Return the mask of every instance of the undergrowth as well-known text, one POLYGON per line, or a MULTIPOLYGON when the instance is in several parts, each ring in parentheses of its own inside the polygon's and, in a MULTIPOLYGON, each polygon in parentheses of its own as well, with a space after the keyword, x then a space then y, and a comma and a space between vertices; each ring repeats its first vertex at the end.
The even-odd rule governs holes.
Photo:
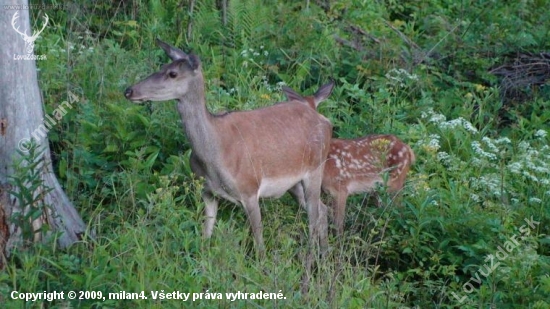
POLYGON ((38 244, 31 249, 13 253, 5 270, 0 273, 0 289, 5 307, 164 308, 191 306, 201 308, 298 307, 336 308, 550 308, 550 241, 548 237, 550 192, 549 99, 542 96, 527 102, 503 105, 496 77, 487 73, 506 53, 548 50, 548 1, 522 1, 514 3, 433 0, 420 2, 378 1, 333 1, 326 12, 313 1, 286 1, 230 0, 225 15, 219 6, 223 1, 199 1, 190 14, 188 2, 152 1, 75 3, 66 11, 48 12, 52 21, 36 42, 36 54, 48 54, 47 60, 38 62, 46 112, 53 110, 70 91, 82 98, 49 135, 56 172, 70 198, 97 236, 60 251, 50 243, 38 244), (201 239, 202 210, 201 181, 193 178, 189 165, 190 150, 173 102, 134 105, 124 99, 123 90, 168 62, 153 40, 157 37, 201 56, 206 82, 208 108, 213 111, 252 109, 284 100, 280 88, 284 84, 309 95, 330 78, 338 82, 335 91, 318 109, 333 122, 335 137, 350 138, 373 133, 394 133, 413 148, 417 157, 399 203, 382 192, 382 208, 374 207, 367 196, 357 195, 348 200, 345 235, 331 238, 329 256, 317 260, 308 296, 299 293, 307 238, 307 216, 290 197, 261 201, 267 257, 256 260, 246 217, 240 206, 223 202, 212 240, 201 239), (11 292, 100 291, 106 300, 64 300, 28 302, 10 299, 11 292), (224 293, 283 293, 284 300, 228 300, 224 293), (200 300, 152 300, 151 291, 202 293, 200 300), (108 294, 120 292, 145 293, 148 299, 109 300, 108 294))

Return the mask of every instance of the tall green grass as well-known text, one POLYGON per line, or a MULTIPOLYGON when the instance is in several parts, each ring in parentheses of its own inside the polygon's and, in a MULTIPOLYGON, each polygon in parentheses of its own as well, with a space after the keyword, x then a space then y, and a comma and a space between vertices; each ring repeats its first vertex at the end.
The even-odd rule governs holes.
POLYGON ((502 106, 496 79, 485 72, 506 52, 548 48, 539 23, 544 2, 524 2, 512 5, 524 13, 507 17, 510 7, 499 3, 489 7, 470 0, 460 5, 434 0, 420 4, 392 2, 336 1, 328 12, 307 1, 272 2, 229 0, 228 25, 224 26, 215 0, 198 2, 191 16, 185 3, 173 2, 77 3, 72 14, 54 11, 49 15, 56 26, 48 27, 37 42, 38 54, 48 54, 48 61, 38 63, 46 110, 53 110, 71 91, 82 98, 49 136, 54 154, 54 166, 68 194, 96 237, 60 251, 51 242, 13 253, 0 277, 0 301, 5 308, 178 308, 182 307, 225 308, 486 308, 549 308, 550 272, 548 227, 550 163, 548 98, 542 96, 522 104, 502 106), (301 295, 300 287, 307 237, 307 216, 289 196, 261 202, 267 253, 266 259, 256 259, 246 217, 240 206, 223 202, 212 240, 201 239, 202 220, 201 181, 194 179, 189 167, 189 147, 173 102, 134 105, 123 98, 123 90, 168 62, 160 49, 153 45, 156 36, 200 55, 207 82, 207 102, 212 111, 251 109, 281 100, 280 86, 284 83, 309 95, 332 76, 338 83, 333 95, 319 107, 335 126, 334 136, 348 138, 374 133, 393 133, 412 146, 418 159, 409 175, 401 204, 382 193, 383 207, 376 209, 365 195, 348 199, 345 235, 331 239, 328 257, 316 260, 309 295, 301 295), (57 291, 101 291, 108 299, 108 293, 144 291, 149 300, 63 300, 31 303, 9 298, 12 291, 28 292, 57 291), (478 270, 513 236, 525 236, 489 276, 473 281, 478 270), (150 291, 197 293, 221 293, 224 299, 176 300, 152 300, 150 291), (227 300, 225 292, 282 292, 284 300, 227 300), (386 20, 426 51, 433 49, 436 55, 416 64, 417 51, 385 24, 386 20), (336 43, 334 36, 358 41, 364 49, 357 50, 336 43), (527 217, 540 222, 527 236, 519 231, 527 217), (369 35, 357 35, 349 30, 350 23, 362 28, 369 35), (518 21, 526 27, 520 34, 512 31, 518 21), (193 21, 192 36, 187 36, 187 23, 193 21), (487 35, 487 27, 498 29, 487 35))

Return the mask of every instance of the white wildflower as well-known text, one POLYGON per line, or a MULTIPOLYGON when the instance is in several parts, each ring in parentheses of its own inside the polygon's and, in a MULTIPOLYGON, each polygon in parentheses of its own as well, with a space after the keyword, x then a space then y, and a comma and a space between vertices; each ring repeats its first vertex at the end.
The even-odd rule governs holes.
POLYGON ((443 164, 447 166, 450 166, 452 162, 451 161, 451 156, 446 152, 438 152, 437 155, 437 159, 443 164))
POLYGON ((539 138, 543 138, 547 136, 547 132, 545 130, 541 129, 540 129, 536 131, 534 135, 539 138))
POLYGON ((539 181, 539 179, 528 171, 527 170, 523 170, 521 174, 526 178, 536 183, 540 182, 539 181))
MULTIPOLYGON (((439 115, 439 116, 443 116, 443 118, 440 117, 436 118, 434 122, 439 123, 439 127, 443 129, 455 129, 461 127, 468 131, 472 133, 477 133, 478 131, 471 123, 462 117, 448 121, 445 122, 445 119, 443 115, 439 115)), ((432 119, 434 119, 433 117, 432 115, 432 119)))
POLYGON ((474 127, 472 123, 466 120, 461 117, 462 121, 462 124, 463 128, 472 133, 476 133, 478 132, 477 128, 474 127))
POLYGON ((455 119, 447 121, 446 116, 435 112, 431 108, 426 111, 421 113, 421 118, 426 119, 427 117, 429 122, 436 124, 442 129, 450 129, 463 128, 467 131, 471 133, 478 133, 478 131, 472 123, 462 117, 455 119))
POLYGON ((480 160, 479 158, 475 157, 473 157, 470 162, 471 165, 477 167, 483 167, 486 162, 485 160, 480 160))
POLYGON ((481 146, 481 143, 477 141, 473 141, 471 144, 474 152, 481 157, 488 158, 486 159, 493 160, 497 160, 497 156, 493 153, 485 151, 481 146))
POLYGON ((500 176, 496 174, 487 174, 477 178, 473 177, 470 178, 471 187, 478 190, 486 191, 491 193, 495 196, 500 197, 502 188, 501 189, 501 185, 500 176))
POLYGON ((495 142, 495 143, 499 145, 502 144, 511 144, 511 140, 507 137, 503 137, 499 138, 493 141, 495 142))
POLYGON ((395 69, 395 68, 391 70, 384 76, 394 85, 398 85, 400 87, 404 87, 406 83, 403 83, 407 80, 416 81, 418 80, 418 76, 415 74, 411 74, 405 70, 403 69, 395 69))
POLYGON ((277 81, 275 88, 274 86, 275 90, 276 91, 281 91, 282 87, 283 86, 287 84, 283 81, 279 81, 278 83, 277 81))
POLYGON ((518 174, 520 174, 523 168, 523 165, 519 162, 514 162, 508 165, 508 169, 509 169, 511 173, 518 174))
POLYGON ((434 123, 439 124, 444 123, 446 121, 446 117, 445 116, 441 114, 433 113, 430 118, 429 121, 434 123))
POLYGON ((534 203, 539 204, 543 201, 542 200, 536 197, 531 197, 529 200, 530 203, 534 203))
POLYGON ((426 111, 422 111, 421 114, 421 118, 424 119, 428 117, 428 115, 433 113, 433 110, 430 108, 429 110, 425 112, 426 111))
POLYGON ((528 142, 524 141, 521 141, 518 146, 519 149, 525 151, 531 148, 531 147, 528 142))
POLYGON ((482 140, 489 149, 491 151, 494 153, 498 153, 499 151, 499 150, 495 145, 493 142, 493 140, 487 137, 483 137, 482 140))
POLYGON ((440 148, 440 142, 439 144, 440 136, 436 134, 432 134, 429 136, 430 140, 428 143, 428 145, 429 147, 434 149, 437 150, 440 148))

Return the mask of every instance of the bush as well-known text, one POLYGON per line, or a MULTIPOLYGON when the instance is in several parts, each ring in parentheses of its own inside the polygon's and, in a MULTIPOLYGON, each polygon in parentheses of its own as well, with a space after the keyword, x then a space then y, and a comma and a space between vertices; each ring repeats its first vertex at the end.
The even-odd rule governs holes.
MULTIPOLYGON (((547 50, 548 18, 544 18, 545 1, 511 3, 432 1, 332 1, 326 10, 316 5, 322 1, 284 1, 230 0, 224 14, 222 0, 196 2, 191 13, 189 4, 175 1, 76 3, 68 11, 47 12, 55 26, 47 27, 37 44, 37 53, 48 53, 48 61, 38 62, 46 112, 52 110, 71 93, 79 100, 49 135, 58 177, 97 237, 62 251, 48 243, 13 255, 0 278, 0 288, 5 296, 14 291, 100 291, 106 300, 55 300, 47 306, 120 307, 182 306, 178 300, 154 300, 150 291, 204 293, 193 307, 247 307, 251 305, 284 307, 415 308, 497 307, 502 308, 548 308, 549 278, 549 196, 548 97, 535 95, 527 103, 504 105, 498 89, 499 80, 488 72, 510 52, 547 50), (374 208, 364 195, 348 199, 345 236, 330 239, 331 251, 327 258, 317 260, 309 295, 300 295, 299 285, 307 235, 306 215, 290 197, 261 202, 267 250, 267 259, 255 260, 245 214, 238 205, 222 204, 213 239, 203 242, 200 234, 202 217, 201 181, 193 178, 189 166, 190 149, 172 102, 135 105, 123 99, 123 89, 156 70, 168 60, 154 44, 156 36, 200 55, 207 82, 207 104, 211 111, 258 108, 282 100, 281 85, 286 84, 308 95, 332 77, 338 82, 333 94, 318 110, 334 122, 334 136, 348 138, 375 133, 394 133, 413 147, 417 158, 399 204, 381 191, 383 208, 374 208), (287 299, 271 301, 204 299, 221 293, 234 292, 282 292, 287 299), (109 292, 145 293, 149 299, 109 300, 109 292)), ((8 307, 21 307, 20 301, 9 300, 8 307)))

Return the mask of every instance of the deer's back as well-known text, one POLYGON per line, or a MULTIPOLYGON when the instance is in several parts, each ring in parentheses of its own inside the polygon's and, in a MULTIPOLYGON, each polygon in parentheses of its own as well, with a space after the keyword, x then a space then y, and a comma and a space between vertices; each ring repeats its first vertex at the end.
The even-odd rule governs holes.
POLYGON ((332 139, 329 153, 325 167, 323 181, 323 190, 331 192, 346 190, 348 194, 373 191, 377 183, 383 182, 383 173, 389 172, 388 184, 391 190, 401 190, 407 173, 414 159, 414 154, 410 147, 393 135, 369 135, 364 137, 353 139, 332 139))

